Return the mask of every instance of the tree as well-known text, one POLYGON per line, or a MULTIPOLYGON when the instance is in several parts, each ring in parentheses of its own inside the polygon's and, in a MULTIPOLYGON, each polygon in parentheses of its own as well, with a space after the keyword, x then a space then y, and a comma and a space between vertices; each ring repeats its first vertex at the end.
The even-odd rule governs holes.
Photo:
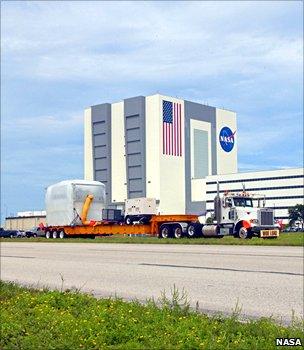
POLYGON ((294 225, 294 222, 299 221, 303 230, 304 218, 304 205, 302 204, 297 204, 292 208, 288 209, 289 215, 290 225, 291 227, 293 223, 294 225))

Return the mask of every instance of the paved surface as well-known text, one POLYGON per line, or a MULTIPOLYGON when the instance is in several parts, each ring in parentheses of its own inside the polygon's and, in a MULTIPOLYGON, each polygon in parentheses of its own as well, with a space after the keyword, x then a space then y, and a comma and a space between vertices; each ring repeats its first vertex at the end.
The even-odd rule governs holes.
POLYGON ((115 295, 129 299, 145 300, 149 297, 158 298, 164 289, 169 294, 174 284, 180 289, 185 288, 194 307, 198 300, 201 311, 230 313, 237 304, 242 308, 242 314, 247 317, 273 316, 289 323, 293 309, 297 316, 303 317, 303 249, 298 247, 211 246, 132 244, 70 243, 1 243, 1 279, 6 280, 17 281, 21 283, 61 288, 63 275, 64 288, 76 287, 92 292, 97 296, 115 295))

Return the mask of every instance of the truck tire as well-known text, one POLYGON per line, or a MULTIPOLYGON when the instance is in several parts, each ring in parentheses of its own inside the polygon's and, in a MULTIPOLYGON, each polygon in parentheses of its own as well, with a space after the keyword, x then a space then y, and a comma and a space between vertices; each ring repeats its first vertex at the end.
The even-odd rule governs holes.
POLYGON ((132 219, 128 216, 127 217, 126 215, 125 222, 127 225, 131 225, 133 223, 132 219))
POLYGON ((176 225, 175 227, 174 225, 173 232, 173 237, 177 239, 178 239, 182 238, 183 234, 182 227, 180 225, 176 225))
POLYGON ((163 239, 170 238, 171 233, 171 229, 170 229, 169 225, 163 225, 160 227, 159 238, 165 238, 163 239))
POLYGON ((57 239, 58 235, 57 231, 53 231, 52 233, 52 237, 53 239, 57 239))
POLYGON ((61 239, 65 238, 65 232, 62 230, 61 230, 58 235, 59 238, 61 239))
POLYGON ((45 233, 45 237, 46 239, 50 239, 51 238, 51 234, 50 231, 46 231, 45 233))
POLYGON ((251 235, 249 230, 248 230, 244 227, 240 227, 239 231, 238 232, 238 237, 241 239, 247 239, 251 238, 251 235))

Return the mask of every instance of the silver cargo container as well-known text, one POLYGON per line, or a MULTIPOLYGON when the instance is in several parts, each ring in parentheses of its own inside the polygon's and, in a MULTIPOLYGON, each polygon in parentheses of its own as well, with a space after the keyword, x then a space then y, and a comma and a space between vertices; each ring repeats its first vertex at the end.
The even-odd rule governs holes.
POLYGON ((75 180, 66 180, 52 185, 47 188, 45 200, 46 204, 46 222, 48 226, 58 226, 81 225, 80 217, 85 199, 90 194, 94 196, 91 206, 88 213, 87 220, 100 221, 102 220, 102 211, 105 207, 105 185, 102 183, 97 181, 75 180))

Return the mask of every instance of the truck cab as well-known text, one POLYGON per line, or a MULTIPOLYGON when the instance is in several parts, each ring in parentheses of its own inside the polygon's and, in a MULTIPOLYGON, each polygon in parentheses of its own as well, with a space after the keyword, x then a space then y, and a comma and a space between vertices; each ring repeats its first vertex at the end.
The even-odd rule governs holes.
POLYGON ((252 198, 247 197, 243 196, 224 196, 222 199, 222 208, 223 208, 222 212, 223 216, 221 220, 222 223, 235 222, 237 218, 247 220, 257 219, 257 212, 258 212, 257 208, 254 208, 252 198))
POLYGON ((215 210, 217 222, 220 226, 220 229, 223 233, 236 235, 242 238, 248 238, 254 236, 267 237, 271 236, 278 237, 278 229, 274 222, 274 212, 272 209, 264 207, 265 203, 265 199, 261 196, 249 194, 244 191, 239 193, 233 193, 225 192, 221 199, 218 195, 215 199, 215 210), (259 205, 254 206, 254 198, 259 205), (261 199, 263 199, 263 207, 260 207, 261 199))

